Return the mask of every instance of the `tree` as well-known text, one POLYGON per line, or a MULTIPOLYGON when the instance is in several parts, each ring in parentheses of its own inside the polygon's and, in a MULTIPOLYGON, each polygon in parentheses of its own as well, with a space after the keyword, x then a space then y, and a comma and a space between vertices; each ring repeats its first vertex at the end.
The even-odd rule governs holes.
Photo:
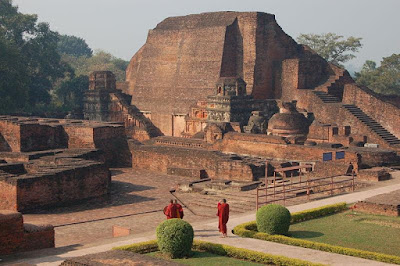
POLYGON ((66 64, 62 62, 57 50, 58 34, 50 30, 49 25, 45 23, 37 23, 37 16, 19 13, 17 7, 12 5, 12 0, 0 0, 0 48, 2 52, 0 56, 0 91, 1 101, 6 103, 0 107, 0 113, 12 112, 19 109, 35 106, 38 102, 48 104, 51 98, 49 92, 52 87, 52 83, 56 80, 63 77, 65 72, 72 71, 66 64))
POLYGON ((309 46, 312 49, 327 61, 337 65, 341 66, 341 64, 346 62, 356 57, 355 56, 354 53, 358 52, 362 46, 361 41, 362 38, 357 38, 352 36, 344 40, 342 36, 332 33, 320 34, 322 35, 314 34, 300 34, 297 40, 298 43, 309 46))
POLYGON ((389 95, 392 94, 400 95, 400 54, 393 54, 388 57, 384 57, 379 67, 375 67, 378 65, 373 61, 369 60, 365 62, 360 72, 356 72, 355 76, 357 84, 361 85, 366 86, 378 93, 385 94, 389 95))
POLYGON ((58 51, 62 54, 72 55, 73 56, 78 57, 82 56, 91 57, 93 53, 92 49, 90 48, 84 39, 75 36, 65 35, 61 35, 59 36, 58 47, 58 51))
POLYGON ((77 76, 82 75, 89 75, 93 71, 98 71, 107 70, 111 71, 116 75, 116 79, 120 81, 125 80, 125 70, 129 63, 127 61, 117 58, 106 52, 101 50, 97 50, 93 56, 89 58, 85 56, 76 57, 69 55, 62 55, 63 61, 70 65, 74 69, 77 76))
POLYGON ((83 100, 84 92, 88 90, 89 84, 89 80, 88 76, 80 76, 78 77, 74 77, 68 80, 63 81, 60 86, 56 88, 55 93, 65 109, 70 110, 78 109, 83 106, 83 100))

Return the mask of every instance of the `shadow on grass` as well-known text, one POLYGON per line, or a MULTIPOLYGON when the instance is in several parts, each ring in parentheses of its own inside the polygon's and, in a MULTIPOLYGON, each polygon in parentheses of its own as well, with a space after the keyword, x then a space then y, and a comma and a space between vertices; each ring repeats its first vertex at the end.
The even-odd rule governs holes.
POLYGON ((297 238, 306 239, 310 238, 314 238, 319 237, 324 235, 324 234, 320 232, 310 231, 290 231, 289 234, 290 237, 297 238))

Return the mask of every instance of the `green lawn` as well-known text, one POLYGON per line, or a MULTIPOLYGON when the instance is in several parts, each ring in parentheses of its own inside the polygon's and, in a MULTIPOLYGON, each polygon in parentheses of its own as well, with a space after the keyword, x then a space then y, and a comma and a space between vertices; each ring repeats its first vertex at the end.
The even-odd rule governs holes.
MULTIPOLYGON (((209 265, 228 266, 232 265, 235 266, 262 265, 264 264, 259 264, 251 262, 243 261, 238 259, 222 256, 207 252, 193 251, 194 254, 193 257, 186 259, 173 259, 174 262, 186 265, 209 265)), ((160 252, 151 252, 153 253, 148 253, 147 255, 156 257, 160 258, 160 252)))
POLYGON ((346 247, 400 256, 400 217, 390 217, 375 215, 363 214, 358 212, 348 211, 291 225, 290 228, 290 236, 311 241, 319 242, 346 247))

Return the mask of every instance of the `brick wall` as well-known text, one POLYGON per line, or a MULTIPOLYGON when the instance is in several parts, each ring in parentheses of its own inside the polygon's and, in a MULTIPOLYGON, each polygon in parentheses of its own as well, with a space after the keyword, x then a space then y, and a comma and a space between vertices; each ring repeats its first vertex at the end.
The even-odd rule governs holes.
POLYGON ((23 240, 24 234, 22 214, 20 213, 4 210, 0 210, 0 254, 4 255, 13 253, 18 251, 19 247, 23 240))
POLYGON ((354 104, 362 110, 368 115, 380 123, 393 134, 400 139, 400 123, 397 122, 400 120, 400 109, 394 105, 381 99, 377 94, 370 90, 366 88, 362 88, 354 84, 349 84, 345 86, 343 101, 346 104, 354 104))
POLYGON ((54 227, 50 225, 43 225, 23 224, 23 217, 21 213, 5 210, 0 210, 0 255, 6 255, 14 253, 46 248, 50 248, 54 247, 54 227))
MULTIPOLYGON (((232 133, 230 132, 225 135, 223 140, 216 144, 215 148, 225 152, 230 152, 240 154, 246 154, 254 156, 284 160, 313 161, 322 161, 323 153, 332 152, 335 158, 335 151, 342 151, 339 149, 331 149, 326 147, 297 145, 293 144, 287 144, 281 139, 279 144, 276 137, 264 135, 255 136, 251 134, 232 133)), ((355 152, 346 152, 344 162, 357 162, 357 157, 355 152)))
POLYGON ((145 169, 158 172, 167 173, 169 168, 180 168, 205 170, 208 177, 214 179, 237 180, 244 180, 251 181, 256 179, 255 172, 250 165, 238 160, 231 160, 215 151, 211 151, 194 149, 189 149, 178 147, 152 146, 143 145, 141 146, 132 146, 132 167, 139 169, 145 169))
POLYGON ((399 206, 390 205, 386 204, 382 204, 362 201, 357 203, 356 204, 355 206, 357 211, 365 212, 367 213, 380 215, 389 216, 400 216, 400 211, 399 206))
POLYGON ((17 208, 17 189, 16 182, 15 180, 11 180, 9 181, 5 178, 4 177, 0 177, 0 210, 3 209, 16 210, 17 208))
POLYGON ((52 168, 50 162, 44 162, 42 168, 38 165, 40 172, 36 173, 35 168, 28 168, 29 173, 24 175, 6 178, 0 181, 0 194, 2 198, 0 208, 5 209, 19 211, 24 211, 47 206, 63 204, 87 198, 102 196, 108 193, 111 180, 110 173, 104 164, 100 163, 76 159, 61 159, 56 161, 56 165, 52 168))

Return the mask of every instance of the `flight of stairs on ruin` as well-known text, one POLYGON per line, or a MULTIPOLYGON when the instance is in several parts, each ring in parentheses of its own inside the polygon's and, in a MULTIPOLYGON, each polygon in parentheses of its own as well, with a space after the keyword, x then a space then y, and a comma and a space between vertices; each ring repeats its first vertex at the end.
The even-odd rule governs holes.
POLYGON ((133 119, 140 121, 145 128, 148 133, 150 137, 156 137, 162 135, 159 129, 153 125, 153 123, 141 113, 139 109, 135 106, 130 104, 130 103, 132 96, 124 93, 122 92, 117 92, 119 93, 114 93, 115 96, 118 100, 121 105, 122 106, 128 110, 128 114, 132 120, 133 119))
POLYGON ((323 91, 313 91, 313 92, 318 98, 322 100, 323 103, 337 103, 341 102, 338 98, 323 91))
POLYGON ((383 140, 390 145, 400 145, 400 141, 397 137, 392 134, 379 123, 363 112, 361 109, 354 105, 348 104, 343 104, 343 107, 348 110, 348 111, 365 125, 372 131, 378 135, 383 140))
POLYGON ((313 93, 321 99, 325 103, 337 103, 341 102, 343 95, 344 85, 349 82, 353 82, 348 72, 342 69, 335 66, 331 66, 335 73, 328 78, 324 83, 318 86, 314 89, 313 93))

